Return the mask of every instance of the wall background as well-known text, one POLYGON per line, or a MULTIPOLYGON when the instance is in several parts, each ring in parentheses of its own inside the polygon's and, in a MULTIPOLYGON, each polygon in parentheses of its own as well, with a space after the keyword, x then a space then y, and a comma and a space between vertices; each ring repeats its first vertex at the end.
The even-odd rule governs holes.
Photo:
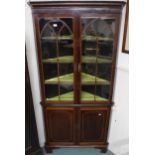
MULTIPOLYGON (((122 49, 123 31, 124 27, 125 11, 125 7, 123 10, 121 26, 120 33, 118 51, 118 53, 116 75, 113 99, 115 103, 112 109, 111 121, 110 125, 109 138, 109 149, 117 155, 126 155, 128 154, 129 146, 129 130, 128 132, 129 126, 129 73, 129 55, 127 54, 122 53, 122 49)), ((40 146, 44 146, 45 139, 44 128, 42 109, 40 103, 41 97, 40 95, 39 74, 37 62, 37 58, 35 40, 35 36, 33 26, 31 10, 27 3, 30 0, 26 0, 25 7, 25 31, 27 54, 28 65, 32 90, 36 120, 37 124, 39 138, 40 146)), ((35 1, 39 1, 37 0, 32 0, 35 1)), ((116 0, 114 1, 118 1, 120 0, 116 0)))

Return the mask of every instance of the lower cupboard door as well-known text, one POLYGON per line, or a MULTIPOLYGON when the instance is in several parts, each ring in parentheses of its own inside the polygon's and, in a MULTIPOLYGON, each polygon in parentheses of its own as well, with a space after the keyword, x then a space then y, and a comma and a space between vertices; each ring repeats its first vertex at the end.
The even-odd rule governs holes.
POLYGON ((74 140, 74 131, 75 113, 73 108, 65 108, 67 109, 61 108, 47 108, 46 111, 46 121, 47 139, 48 143, 60 143, 65 145, 66 144, 73 144, 74 140))
POLYGON ((109 110, 105 109, 86 109, 84 108, 80 110, 80 141, 81 143, 88 142, 102 142, 106 141, 107 128, 108 126, 109 110))

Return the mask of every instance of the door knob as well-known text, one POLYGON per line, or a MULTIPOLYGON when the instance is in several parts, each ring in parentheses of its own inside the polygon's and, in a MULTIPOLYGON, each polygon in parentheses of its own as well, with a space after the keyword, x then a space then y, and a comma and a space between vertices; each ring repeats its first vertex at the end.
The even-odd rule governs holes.
POLYGON ((102 114, 100 113, 98 113, 98 116, 102 116, 102 114))

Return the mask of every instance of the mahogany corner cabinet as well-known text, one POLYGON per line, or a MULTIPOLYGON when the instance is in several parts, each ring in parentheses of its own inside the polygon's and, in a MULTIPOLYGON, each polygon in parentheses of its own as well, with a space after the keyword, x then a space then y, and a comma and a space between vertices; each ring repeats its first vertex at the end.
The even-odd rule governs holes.
POLYGON ((44 116, 46 139, 45 147, 47 152, 52 152, 53 148, 66 147, 93 147, 101 149, 102 152, 106 152, 108 145, 108 132, 111 109, 113 102, 112 98, 113 94, 113 88, 115 76, 117 50, 120 22, 123 7, 126 2, 120 1, 50 1, 38 2, 28 2, 32 9, 36 38, 38 61, 40 76, 41 93, 42 97, 41 103, 43 108, 44 116))

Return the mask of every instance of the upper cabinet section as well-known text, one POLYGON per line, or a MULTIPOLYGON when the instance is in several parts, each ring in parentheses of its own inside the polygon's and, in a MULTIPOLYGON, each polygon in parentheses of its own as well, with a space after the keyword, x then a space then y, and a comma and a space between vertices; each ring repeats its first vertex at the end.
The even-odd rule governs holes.
POLYGON ((77 104, 89 104, 112 103, 112 98, 113 86, 116 62, 116 58, 118 39, 120 18, 123 2, 87 1, 53 1, 51 2, 30 2, 32 9, 35 24, 39 64, 42 99, 42 103, 57 103, 62 104, 66 103, 77 104))

